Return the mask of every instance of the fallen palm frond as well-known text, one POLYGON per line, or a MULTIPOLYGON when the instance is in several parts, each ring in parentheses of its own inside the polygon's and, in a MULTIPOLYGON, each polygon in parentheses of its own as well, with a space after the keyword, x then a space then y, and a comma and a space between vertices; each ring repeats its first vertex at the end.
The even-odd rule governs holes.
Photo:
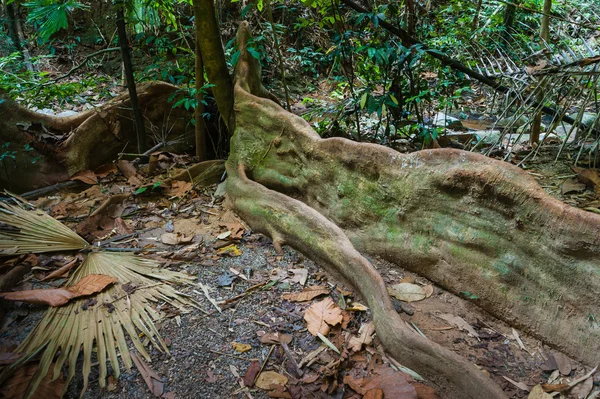
POLYGON ((8 255, 36 253, 83 249, 90 246, 86 241, 62 223, 40 210, 29 211, 16 206, 0 203, 0 255, 8 255))
MULTIPOLYGON (((107 374, 107 361, 110 360, 115 379, 120 376, 119 353, 126 370, 130 369, 133 365, 125 337, 124 330, 135 347, 146 360, 151 360, 139 336, 144 336, 159 350, 169 352, 154 323, 162 317, 155 307, 159 301, 168 303, 186 314, 190 306, 199 308, 195 301, 174 289, 169 283, 179 283, 190 284, 195 278, 189 275, 160 268, 158 263, 129 254, 100 252, 90 254, 69 280, 66 286, 71 286, 90 274, 103 274, 116 277, 118 281, 107 289, 90 299, 78 299, 62 307, 49 309, 44 317, 16 351, 27 356, 45 345, 38 370, 32 379, 28 388, 26 398, 31 398, 40 382, 52 366, 54 379, 59 377, 62 367, 67 362, 68 372, 65 390, 74 375, 79 352, 83 351, 83 372, 84 384, 82 392, 86 390, 95 346, 99 365, 99 380, 101 388, 105 386, 107 374)), ((9 368, 0 375, 0 384, 14 371, 9 368)))

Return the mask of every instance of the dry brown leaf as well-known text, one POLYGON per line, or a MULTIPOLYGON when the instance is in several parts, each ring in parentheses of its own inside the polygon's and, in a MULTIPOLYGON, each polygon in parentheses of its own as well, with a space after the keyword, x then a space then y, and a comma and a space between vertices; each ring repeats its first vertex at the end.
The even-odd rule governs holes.
POLYGON ((284 386, 288 383, 288 378, 280 374, 273 371, 263 371, 258 377, 255 384, 258 388, 265 390, 273 390, 272 385, 280 385, 284 386))
POLYGON ((564 195, 572 193, 581 192, 582 192, 586 189, 586 185, 582 183, 577 182, 575 179, 566 179, 561 186, 561 194, 564 195))
POLYGON ((169 189, 165 189, 165 194, 182 198, 190 191, 191 191, 193 187, 193 183, 189 182, 175 180, 171 182, 171 186, 169 189))
POLYGON ((308 331, 315 336, 319 333, 326 335, 330 332, 330 327, 342 322, 343 318, 341 308, 335 304, 331 298, 328 297, 323 300, 315 303, 310 306, 305 313, 304 318, 307 323, 308 331))
POLYGON ((11 364, 16 361, 22 357, 22 355, 20 354, 9 352, 4 352, 0 353, 0 365, 7 365, 11 364))
POLYGON ((384 399, 384 394, 383 390, 379 388, 375 388, 368 391, 363 395, 362 399, 384 399))
POLYGON ((370 390, 378 388, 384 390, 384 398, 405 399, 417 399, 417 393, 415 389, 409 382, 405 374, 394 370, 390 367, 386 365, 380 365, 374 370, 372 375, 360 378, 349 374, 344 377, 343 382, 359 394, 363 395, 370 390))
POLYGON ((54 289, 29 290, 23 291, 0 293, 0 296, 7 300, 15 301, 19 301, 36 304, 46 304, 53 307, 62 306, 72 299, 97 293, 102 291, 109 285, 117 281, 117 278, 105 275, 97 274, 91 274, 84 277, 76 284, 70 287, 54 289))
POLYGON ((513 380, 506 376, 503 376, 504 380, 505 379, 516 387, 522 390, 529 392, 530 390, 529 386, 523 382, 518 382, 513 380))
POLYGON ((91 185, 94 185, 98 184, 97 178, 95 173, 93 171, 89 170, 86 170, 75 173, 73 176, 71 176, 70 180, 74 180, 83 182, 83 183, 91 185))
POLYGON ((180 233, 165 233, 161 235, 160 239, 163 244, 172 245, 186 244, 192 242, 194 235, 188 236, 186 236, 180 233))
POLYGON ((438 317, 457 327, 461 330, 467 331, 470 336, 475 337, 479 337, 478 333, 474 330, 472 326, 463 319, 461 317, 450 314, 442 314, 438 316, 438 317))
POLYGON ((112 164, 105 164, 98 167, 94 170, 95 175, 100 178, 106 177, 107 176, 112 173, 116 173, 118 170, 116 166, 117 165, 110 163, 112 164))
POLYGON ((260 363, 257 361, 252 361, 246 372, 246 373, 243 379, 244 386, 248 387, 252 387, 256 378, 256 377, 260 371, 261 367, 260 363))
POLYGON ((581 399, 586 399, 591 392, 594 384, 593 377, 588 377, 587 379, 577 385, 573 387, 570 393, 574 398, 581 399))
POLYGON ((434 292, 434 288, 433 287, 431 284, 428 284, 422 287, 425 294, 425 298, 428 298, 432 296, 434 292))
POLYGON ((78 259, 76 258, 74 259, 58 269, 44 277, 41 281, 45 281, 50 279, 63 277, 63 275, 64 275, 70 271, 73 267, 77 265, 78 261, 78 259))
POLYGON ((349 347, 351 350, 356 352, 361 350, 363 345, 370 345, 373 340, 373 335, 375 332, 375 328, 372 321, 368 323, 362 324, 359 330, 358 336, 351 336, 349 340, 349 347))
POLYGON ((248 344, 240 343, 236 342, 232 342, 231 344, 233 349, 237 352, 243 353, 246 352, 250 351, 252 347, 248 344))
MULTIPOLYGON (((31 363, 19 368, 8 380, 3 383, 0 394, 3 399, 21 399, 25 397, 30 381, 34 376, 38 368, 38 363, 31 363)), ((54 365, 52 365, 49 370, 48 374, 44 377, 35 392, 33 398, 56 399, 62 398, 62 393, 65 382, 62 376, 52 382, 54 365)))
POLYGON ((407 302, 419 301, 426 298, 426 293, 424 289, 420 286, 415 284, 409 283, 400 283, 392 286, 388 288, 388 293, 398 299, 407 302))
POLYGON ((126 160, 120 160, 117 165, 119 170, 120 170, 127 179, 137 174, 137 171, 134 165, 130 162, 126 160))
POLYGON ((566 384, 562 383, 560 384, 541 384, 542 389, 546 392, 561 392, 565 391, 570 388, 569 384, 566 384))
POLYGON ((330 291, 328 287, 324 286, 309 286, 300 292, 287 294, 282 295, 283 299, 293 302, 300 302, 309 301, 321 295, 329 294, 330 291))
POLYGON ((281 343, 290 344, 293 338, 292 336, 287 334, 276 332, 274 333, 267 333, 261 336, 260 340, 262 344, 277 344, 281 343))
POLYGON ((153 370, 150 367, 144 360, 137 356, 134 352, 130 351, 131 358, 136 367, 153 395, 157 397, 161 397, 164 392, 164 384, 161 377, 153 370))
POLYGON ((555 352, 553 353, 558 369, 562 375, 569 375, 572 369, 572 366, 570 361, 569 358, 560 352, 555 352))

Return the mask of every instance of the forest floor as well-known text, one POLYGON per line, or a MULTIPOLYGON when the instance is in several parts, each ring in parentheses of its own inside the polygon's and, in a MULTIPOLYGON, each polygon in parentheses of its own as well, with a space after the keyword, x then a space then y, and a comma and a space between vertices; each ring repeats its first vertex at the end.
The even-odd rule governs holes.
MULTIPOLYGON (((113 398, 226 398, 230 397, 359 398, 373 388, 383 389, 386 398, 413 398, 405 390, 417 391, 420 398, 436 398, 435 394, 400 371, 397 363, 386 356, 377 339, 367 333, 371 316, 362 299, 322 271, 312 262, 291 248, 278 257, 269 239, 251 231, 226 208, 220 189, 214 186, 197 190, 188 182, 174 182, 169 189, 158 188, 135 195, 141 184, 156 182, 167 173, 171 175, 191 164, 190 158, 163 152, 154 155, 155 171, 151 173, 126 161, 96 171, 97 184, 37 199, 31 202, 75 230, 90 242, 128 236, 111 244, 113 248, 136 249, 144 256, 158 260, 170 269, 187 272, 197 277, 196 285, 180 288, 199 303, 204 311, 192 309, 187 315, 171 312, 156 325, 169 346, 170 355, 151 347, 152 361, 145 370, 134 368, 123 373, 118 382, 109 378, 107 389, 99 388, 97 367, 93 367, 90 386, 84 397, 113 398), (329 298, 341 310, 342 322, 331 327, 328 339, 342 354, 337 353, 308 331, 306 316, 309 307, 320 307, 329 298), (112 204, 97 216, 90 216, 110 195, 125 194, 122 202, 112 204), (151 375, 162 381, 160 395, 153 395, 143 379, 151 375), (219 308, 209 300, 198 284, 204 284, 219 308), (264 378, 253 383, 260 369, 264 378), (292 295, 302 291, 304 298, 292 295)), ((381 260, 369 258, 389 286, 405 283, 427 293, 411 302, 395 300, 399 313, 417 332, 469 359, 500 384, 510 398, 525 398, 534 385, 568 383, 586 374, 589 369, 537 340, 478 309, 473 294, 453 295, 424 279, 381 260)), ((598 184, 576 180, 568 158, 554 164, 555 149, 548 147, 531 166, 530 172, 549 193, 573 205, 591 209, 598 206, 598 184)), ((5 304, 6 313, 0 331, 0 353, 13 351, 42 317, 45 307, 17 303, 5 304)), ((73 259, 74 255, 38 255, 36 268, 15 288, 20 290, 63 286, 65 277, 41 283, 42 278, 73 259)), ((598 374, 556 397, 586 397, 600 379, 598 374)), ((67 397, 78 397, 83 379, 78 375, 69 388, 67 397)))

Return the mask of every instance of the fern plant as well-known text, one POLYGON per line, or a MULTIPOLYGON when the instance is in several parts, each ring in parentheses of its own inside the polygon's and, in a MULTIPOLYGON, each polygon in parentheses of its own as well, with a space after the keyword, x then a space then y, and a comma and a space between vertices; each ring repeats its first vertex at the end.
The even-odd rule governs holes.
POLYGON ((68 27, 68 17, 73 11, 78 9, 85 10, 89 9, 89 6, 75 0, 64 0, 60 1, 52 0, 33 0, 22 4, 31 10, 27 17, 27 22, 35 24, 39 26, 38 31, 38 35, 41 40, 45 42, 55 33, 68 27))

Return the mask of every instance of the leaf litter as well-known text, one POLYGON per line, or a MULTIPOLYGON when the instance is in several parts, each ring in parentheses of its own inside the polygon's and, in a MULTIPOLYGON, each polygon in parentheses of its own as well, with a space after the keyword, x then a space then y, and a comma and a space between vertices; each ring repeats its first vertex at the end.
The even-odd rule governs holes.
MULTIPOLYGON (((64 370, 68 380, 75 379, 66 392, 72 397, 87 385, 87 377, 69 375, 70 369, 90 370, 98 381, 107 381, 103 390, 96 384, 89 384, 88 395, 104 398, 134 398, 134 391, 151 393, 156 382, 163 384, 163 397, 289 397, 293 398, 334 397, 345 391, 349 397, 399 397, 436 398, 434 390, 418 381, 418 375, 385 355, 373 329, 369 311, 352 293, 318 270, 314 264, 287 247, 283 256, 276 254, 269 240, 247 229, 229 212, 224 211, 221 198, 215 198, 214 190, 169 183, 172 193, 148 190, 138 196, 125 196, 119 212, 108 212, 101 227, 105 239, 118 239, 106 245, 117 250, 134 250, 143 254, 141 258, 126 252, 99 255, 103 259, 138 259, 156 265, 140 274, 151 281, 124 284, 116 283, 90 298, 76 299, 60 308, 87 315, 87 324, 95 320, 88 316, 101 309, 107 318, 113 313, 123 313, 135 320, 133 331, 126 330, 112 344, 118 352, 114 364, 126 364, 124 372, 113 366, 108 340, 104 340, 104 349, 97 343, 81 358, 69 353, 52 356, 42 347, 42 360, 48 358, 77 366, 67 368, 49 364, 47 376, 64 370), (185 242, 164 243, 159 238, 168 232, 186 238, 185 242), (176 273, 174 280, 185 294, 178 293, 161 273, 176 273), (143 295, 157 287, 165 291, 152 298, 143 295), (220 285, 218 278, 229 274, 230 284, 220 285), (136 299, 140 295, 148 313, 144 315, 136 299), (101 306, 110 290, 112 306, 101 306), (140 367, 129 353, 133 350, 139 353, 140 367), (267 384, 253 385, 261 377, 267 384), (271 270, 281 279, 271 280, 271 270), (101 368, 102 358, 106 358, 106 370, 101 368), (198 304, 209 312, 205 313, 195 308, 198 304), (153 376, 149 385, 143 380, 149 376, 153 376), (134 237, 119 238, 128 233, 134 237)), ((505 388, 508 397, 525 398, 528 394, 506 380, 505 376, 518 384, 527 384, 532 394, 542 387, 569 392, 579 385, 589 385, 589 370, 573 361, 568 375, 560 375, 551 380, 541 367, 554 353, 527 335, 514 333, 511 328, 472 307, 469 302, 424 283, 415 284, 410 274, 379 260, 374 260, 389 286, 406 283, 416 285, 413 297, 421 299, 400 306, 401 316, 431 339, 466 355, 505 388)), ((96 187, 77 194, 65 194, 69 199, 62 204, 48 198, 40 198, 35 205, 46 203, 60 217, 82 215, 74 219, 66 218, 72 227, 107 199, 96 187)), ((121 176, 114 166, 95 171, 99 181, 108 188, 113 183, 132 193, 150 179, 152 184, 163 179, 122 163, 130 177, 121 176)), ((8 344, 0 345, 0 353, 31 345, 32 339, 43 340, 45 332, 39 327, 23 342, 27 329, 13 327, 33 325, 36 313, 42 310, 31 306, 24 319, 9 318, 12 328, 2 330, 8 344)), ((16 287, 53 288, 47 284, 63 285, 64 280, 40 281, 30 276, 28 281, 16 287)), ((76 249, 87 248, 89 244, 73 234, 76 249)), ((68 281, 75 282, 82 278, 80 265, 68 281)), ((30 305, 11 304, 13 312, 30 305)), ((42 326, 55 325, 44 318, 42 326)), ((85 334, 81 342, 91 342, 85 334)), ((58 268, 69 262, 56 262, 58 268)), ((53 273, 50 267, 42 276, 53 273)))

